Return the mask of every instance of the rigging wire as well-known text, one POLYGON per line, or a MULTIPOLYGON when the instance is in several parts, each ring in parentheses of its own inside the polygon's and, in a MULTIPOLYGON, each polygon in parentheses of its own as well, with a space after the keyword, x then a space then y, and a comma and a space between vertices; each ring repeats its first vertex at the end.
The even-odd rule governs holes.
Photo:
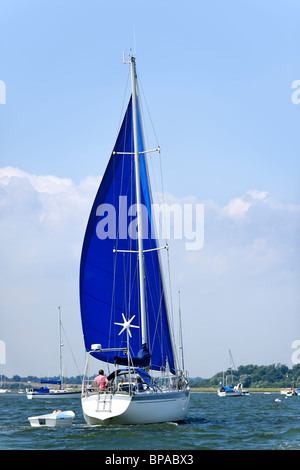
POLYGON ((62 322, 60 322, 61 326, 67 341, 71 353, 76 367, 78 372, 79 372, 79 376, 81 377, 82 380, 82 373, 80 371, 78 366, 74 355, 71 347, 65 330, 62 322))
MULTIPOLYGON (((176 363, 179 364, 179 360, 177 348, 175 346, 177 342, 175 337, 174 322, 174 318, 173 297, 172 292, 171 269, 169 249, 167 251, 167 266, 163 271, 167 270, 167 275, 163 275, 163 280, 162 278, 163 285, 165 285, 164 278, 168 278, 168 285, 169 293, 166 300, 169 299, 170 307, 170 313, 171 317, 170 328, 174 349, 173 353, 175 357, 176 363)), ((166 220, 166 215, 165 194, 163 177, 162 158, 161 151, 160 149, 158 158, 159 160, 159 168, 161 191, 161 196, 163 212, 162 217, 163 219, 162 221, 160 217, 158 221, 160 232, 160 234, 164 235, 163 230, 163 221, 166 220)), ((149 118, 154 136, 156 141, 156 146, 159 147, 158 140, 152 117, 150 111, 144 91, 141 82, 140 75, 138 75, 138 85, 142 92, 143 97, 149 118)), ((154 182, 157 189, 157 194, 159 194, 157 181, 155 173, 153 167, 153 158, 150 158, 152 172, 154 182)), ((140 103, 141 111, 144 116, 143 107, 143 103, 144 102, 140 103)), ((169 244, 169 242, 165 237, 165 245, 169 244)), ((146 129, 146 135, 148 140, 147 127, 146 129)), ((147 161, 150 157, 147 154, 147 161)), ((162 264, 160 263, 161 267, 163 268, 162 264)), ((160 256, 159 252, 158 254, 159 258, 160 256)), ((154 213, 153 216, 154 219, 154 213)))

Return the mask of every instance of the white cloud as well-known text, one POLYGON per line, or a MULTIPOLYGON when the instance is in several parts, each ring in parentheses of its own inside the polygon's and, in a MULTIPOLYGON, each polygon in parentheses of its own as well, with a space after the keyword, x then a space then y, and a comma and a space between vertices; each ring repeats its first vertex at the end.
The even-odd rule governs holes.
POLYGON ((72 180, 65 178, 59 178, 55 176, 50 175, 46 176, 40 176, 32 175, 28 173, 17 168, 10 167, 0 168, 0 184, 4 186, 8 186, 13 178, 24 179, 28 180, 28 181, 38 193, 46 193, 53 194, 67 191, 69 189, 73 186, 72 180))
POLYGON ((238 218, 236 219, 242 218, 246 215, 250 207, 252 207, 257 201, 261 201, 265 200, 268 194, 266 191, 252 190, 248 190, 244 196, 235 198, 230 201, 223 209, 224 215, 233 218, 238 218))
POLYGON ((7 344, 7 361, 14 373, 34 374, 36 360, 39 373, 47 374, 49 369, 54 376, 58 370, 56 358, 57 333, 56 311, 57 305, 63 305, 64 321, 70 326, 75 342, 81 345, 78 350, 82 352, 82 340, 78 296, 79 261, 83 237, 91 206, 100 181, 100 177, 88 177, 77 185, 69 179, 48 175, 42 176, 32 175, 17 168, 8 167, 0 169, 0 233, 1 255, 0 273, 1 279, 1 313, 2 323, 1 332, 2 338, 7 344), (49 354, 55 357, 49 365, 49 354), (47 371, 41 369, 43 360, 47 371), (41 358, 35 358, 37 349, 41 358))
POLYGON ((97 189, 100 179, 99 177, 89 177, 84 180, 78 185, 74 184, 69 178, 61 178, 51 175, 38 176, 30 174, 17 168, 7 167, 0 169, 0 187, 2 194, 0 201, 0 207, 5 208, 11 208, 18 216, 35 218, 37 224, 48 225, 61 231, 63 226, 70 223, 70 219, 74 218, 74 226, 77 222, 81 227, 81 217, 85 218, 87 215, 87 209, 97 189), (25 209, 26 215, 22 210, 25 209))
POLYGON ((236 217, 243 217, 251 206, 252 204, 249 202, 244 201, 242 198, 236 198, 232 200, 223 208, 224 215, 235 218, 236 217))
POLYGON ((262 200, 266 198, 268 194, 266 191, 252 190, 250 190, 246 192, 248 193, 246 194, 250 195, 255 201, 255 199, 262 200))

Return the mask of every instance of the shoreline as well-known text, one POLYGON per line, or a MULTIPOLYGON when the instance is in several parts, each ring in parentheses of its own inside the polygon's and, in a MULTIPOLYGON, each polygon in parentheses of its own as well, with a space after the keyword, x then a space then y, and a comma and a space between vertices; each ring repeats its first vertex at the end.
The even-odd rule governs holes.
MULTIPOLYGON (((280 393, 281 389, 277 388, 247 388, 246 390, 250 393, 280 393)), ((211 393, 217 393, 218 389, 219 388, 199 387, 190 387, 190 391, 192 392, 211 393)))

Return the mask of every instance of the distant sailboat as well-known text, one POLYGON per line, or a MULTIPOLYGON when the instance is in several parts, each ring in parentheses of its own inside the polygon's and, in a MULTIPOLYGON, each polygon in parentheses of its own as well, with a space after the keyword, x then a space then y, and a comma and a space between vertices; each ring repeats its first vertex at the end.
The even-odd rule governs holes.
POLYGON ((243 389, 243 385, 240 383, 234 386, 233 383, 233 370, 235 370, 234 362, 233 361, 233 357, 230 350, 229 351, 230 364, 231 374, 231 381, 232 385, 228 386, 224 384, 224 377, 223 379, 223 383, 219 390, 218 391, 218 396, 223 397, 236 397, 249 395, 248 391, 243 389))
POLYGON ((3 377, 1 373, 0 391, 1 394, 6 393, 7 393, 7 389, 3 387, 3 377))
POLYGON ((40 384, 46 384, 41 387, 37 388, 26 389, 27 399, 64 398, 69 398, 76 397, 80 398, 82 392, 69 389, 63 388, 62 383, 63 383, 62 362, 62 350, 63 342, 62 344, 61 325, 62 327, 61 318, 61 307, 58 307, 59 313, 59 360, 60 380, 41 380, 40 384), (57 389, 53 388, 49 388, 46 386, 51 384, 60 386, 57 389))
POLYGON ((294 386, 294 381, 292 381, 292 387, 284 389, 280 391, 281 394, 286 396, 287 397, 296 396, 300 396, 300 391, 299 387, 297 390, 294 386))
POLYGON ((82 250, 80 273, 80 297, 82 324, 87 356, 86 370, 82 388, 82 408, 86 423, 93 425, 104 423, 139 424, 184 420, 188 411, 190 389, 184 372, 177 364, 176 353, 173 343, 162 275, 158 242, 153 235, 153 217, 151 209, 152 201, 144 142, 137 82, 135 57, 130 56, 132 93, 117 140, 94 202, 87 227, 82 250), (94 392, 89 385, 89 362, 90 356, 106 363, 108 368, 113 364, 115 369, 108 376, 109 386, 104 390, 94 392), (111 232, 104 236, 101 230, 109 221, 103 217, 112 207, 115 217, 111 232), (121 224, 128 213, 128 205, 132 211, 135 236, 129 236, 128 225, 121 224))

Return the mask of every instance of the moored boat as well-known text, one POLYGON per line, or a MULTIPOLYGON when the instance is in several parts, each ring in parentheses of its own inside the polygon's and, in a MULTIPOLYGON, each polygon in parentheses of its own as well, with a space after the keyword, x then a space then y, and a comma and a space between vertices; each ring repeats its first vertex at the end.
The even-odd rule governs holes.
MULTIPOLYGON (((231 381, 232 385, 230 386, 224 385, 225 380, 224 379, 224 372, 223 375, 223 381, 219 390, 218 391, 218 396, 223 397, 234 397, 245 396, 249 395, 249 391, 243 389, 243 385, 240 383, 234 386, 233 383, 233 376, 234 378, 233 372, 235 369, 235 367, 232 354, 230 350, 229 351, 230 365, 231 377, 231 381)), ((226 383, 227 381, 227 376, 226 378, 226 383)))
POLYGON ((31 400, 34 399, 45 399, 51 398, 49 399, 66 398, 80 398, 81 396, 81 391, 78 391, 66 388, 58 388, 60 389, 49 388, 46 386, 41 386, 43 387, 35 388, 27 388, 26 391, 27 399, 31 400))
POLYGON ((61 307, 58 307, 59 315, 59 356, 60 380, 41 380, 40 384, 54 385, 58 385, 58 388, 49 388, 45 385, 38 388, 27 388, 26 391, 27 398, 30 400, 35 399, 43 399, 48 398, 52 399, 63 398, 81 398, 81 391, 72 390, 71 388, 65 388, 62 383, 63 382, 62 365, 62 345, 63 347, 61 328, 62 328, 61 315, 61 307))
POLYGON ((230 387, 226 386, 221 386, 221 387, 218 391, 218 396, 223 397, 234 397, 250 395, 248 391, 243 389, 243 387, 241 383, 240 383, 235 386, 230 387))

